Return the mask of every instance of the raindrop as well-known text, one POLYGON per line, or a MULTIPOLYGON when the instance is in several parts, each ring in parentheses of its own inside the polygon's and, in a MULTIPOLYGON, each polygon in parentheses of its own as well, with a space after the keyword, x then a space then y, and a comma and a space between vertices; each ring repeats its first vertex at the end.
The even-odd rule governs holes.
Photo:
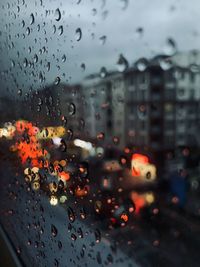
POLYGON ((146 106, 142 104, 143 105, 139 105, 137 110, 138 116, 141 120, 142 119, 146 116, 147 111, 146 110, 146 106))
POLYGON ((81 66, 82 71, 85 71, 86 67, 84 63, 82 63, 81 66))
POLYGON ((160 67, 164 70, 169 70, 173 65, 172 60, 169 58, 162 58, 159 63, 160 63, 160 67))
POLYGON ((22 27, 25 27, 25 21, 23 19, 21 23, 22 27))
POLYGON ((20 89, 18 89, 18 92, 17 92, 19 96, 22 96, 22 90, 20 89))
POLYGON ((122 156, 120 156, 120 162, 123 166, 124 165, 128 162, 127 161, 126 157, 122 156))
POLYGON ((81 208, 80 211, 80 216, 82 219, 86 219, 86 212, 84 208, 81 208))
POLYGON ((146 70, 148 63, 147 59, 143 58, 142 58, 137 61, 136 66, 139 71, 143 71, 146 70))
POLYGON ((84 163, 80 163, 79 166, 79 174, 82 178, 86 178, 88 175, 88 171, 89 173, 88 168, 88 163, 86 162, 82 162, 84 163))
POLYGON ((57 259, 54 259, 54 267, 58 267, 59 265, 59 263, 57 259))
POLYGON ((36 53, 34 56, 34 62, 37 63, 38 61, 38 57, 36 53))
POLYGON ((61 151, 62 152, 66 152, 67 150, 67 145, 65 141, 64 140, 63 138, 60 142, 60 147, 59 147, 61 151))
POLYGON ((28 63, 27 59, 25 58, 23 62, 23 66, 26 67, 27 67, 28 63))
POLYGON ((62 242, 60 241, 58 241, 58 248, 61 249, 62 249, 62 242))
POLYGON ((71 235, 71 239, 74 241, 76 241, 77 237, 73 232, 71 235))
POLYGON ((99 38, 101 44, 104 45, 106 41, 107 37, 104 35, 99 38))
POLYGON ((109 263, 113 263, 113 256, 110 254, 108 254, 107 259, 109 263))
POLYGON ((97 242, 98 244, 101 240, 101 234, 99 230, 100 229, 96 229, 94 233, 95 235, 96 244, 97 242))
POLYGON ((75 34, 76 41, 80 41, 82 37, 82 32, 80 28, 77 28, 75 34))
POLYGON ((128 7, 129 1, 130 0, 120 0, 120 4, 123 10, 124 10, 128 7))
POLYGON ((56 237, 58 232, 56 227, 52 224, 51 227, 51 233, 53 237, 56 237))
POLYGON ((119 58, 117 62, 117 67, 119 72, 121 72, 125 71, 128 67, 129 63, 128 65, 128 62, 125 57, 121 54, 120 53, 119 58))
POLYGON ((105 78, 107 74, 107 71, 105 67, 102 67, 100 70, 100 76, 101 78, 105 78))
POLYGON ((73 136, 73 131, 71 129, 67 129, 67 140, 72 140, 73 136))
POLYGON ((66 55, 63 55, 61 59, 63 61, 61 62, 66 62, 66 55))
POLYGON ((101 264, 102 262, 100 251, 99 253, 98 251, 96 257, 98 264, 101 264))
POLYGON ((136 35, 139 39, 140 38, 143 36, 144 30, 142 27, 138 27, 136 30, 136 35))
POLYGON ((30 18, 30 25, 32 25, 34 23, 35 19, 33 13, 31 13, 30 18))
POLYGON ((83 238, 83 232, 81 228, 79 227, 77 231, 77 233, 79 237, 79 238, 83 238))
POLYGON ((44 82, 44 78, 42 74, 42 72, 40 72, 39 75, 39 80, 41 83, 44 82))
POLYGON ((50 62, 47 62, 46 68, 49 73, 50 67, 50 62))
POLYGON ((151 172, 149 170, 146 174, 146 177, 148 180, 151 179, 151 172))
POLYGON ((166 44, 164 48, 164 50, 165 54, 170 56, 174 55, 177 51, 176 45, 175 41, 171 38, 168 38, 166 42, 166 44))
POLYGON ((102 132, 101 131, 98 135, 97 133, 97 139, 100 140, 104 140, 105 136, 106 135, 102 132))
POLYGON ((62 125, 65 126, 67 125, 67 118, 64 116, 62 116, 62 125))
POLYGON ((190 71, 194 73, 199 73, 200 71, 200 66, 196 64, 191 64, 189 67, 190 71))
POLYGON ((40 98, 38 98, 38 105, 42 105, 42 99, 40 98))
POLYGON ((55 11, 55 15, 54 13, 55 17, 55 20, 58 21, 61 19, 61 13, 58 7, 55 11))
POLYGON ((114 136, 113 139, 113 143, 115 144, 119 144, 119 140, 120 141, 118 137, 116 136, 114 136))
POLYGON ((53 33, 57 32, 56 31, 56 27, 57 26, 53 25, 53 33))
POLYGON ((69 116, 70 115, 74 115, 76 111, 76 107, 75 104, 71 103, 70 103, 68 107, 69 116))
POLYGON ((61 35, 63 34, 63 26, 61 24, 58 28, 58 34, 61 35))
POLYGON ((31 28, 27 27, 26 32, 27 35, 30 35, 30 29, 31 28))
POLYGON ((94 17, 97 13, 97 12, 96 8, 93 8, 92 10, 92 14, 94 17))
POLYGON ((15 67, 15 61, 13 60, 11 60, 11 67, 15 67))
POLYGON ((59 78, 61 77, 56 77, 55 81, 54 82, 55 85, 59 85, 61 79, 59 78))
POLYGON ((74 222, 75 220, 75 215, 73 209, 70 207, 68 207, 67 211, 68 209, 68 217, 70 221, 70 222, 74 222))

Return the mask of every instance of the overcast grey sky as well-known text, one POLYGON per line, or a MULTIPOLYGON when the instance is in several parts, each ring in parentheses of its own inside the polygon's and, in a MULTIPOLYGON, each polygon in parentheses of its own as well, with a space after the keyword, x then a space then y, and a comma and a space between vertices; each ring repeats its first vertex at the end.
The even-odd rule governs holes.
POLYGON ((13 0, 7 1, 1 0, 0 19, 0 28, 2 33, 0 37, 1 51, 0 71, 8 71, 9 74, 1 75, 2 83, 1 93, 6 86, 10 86, 15 93, 18 86, 26 91, 31 86, 37 88, 54 82, 57 75, 64 82, 80 82, 84 76, 99 71, 101 67, 111 70, 117 69, 116 63, 121 52, 131 64, 140 57, 150 57, 166 51, 166 41, 169 37, 174 40, 178 51, 187 51, 193 49, 199 49, 200 45, 199 27, 200 13, 200 0, 194 0, 163 0, 128 0, 64 0, 60 1, 44 0, 13 0), (81 39, 77 41, 76 29, 80 28, 82 33, 81 39), (58 7, 62 15, 59 21, 56 11, 58 7), (138 34, 137 29, 142 29, 142 34, 138 34), (66 54, 66 61, 61 58, 66 54), (34 22, 31 16, 32 12, 34 16, 34 22), (101 41, 105 38, 105 42, 101 41))

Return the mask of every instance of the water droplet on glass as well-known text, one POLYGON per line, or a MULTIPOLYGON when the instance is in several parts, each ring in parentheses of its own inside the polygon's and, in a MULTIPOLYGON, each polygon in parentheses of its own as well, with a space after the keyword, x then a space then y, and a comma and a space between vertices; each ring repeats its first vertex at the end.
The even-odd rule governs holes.
POLYGON ((57 26, 53 25, 53 33, 57 32, 56 31, 56 27, 57 26))
POLYGON ((64 139, 63 138, 60 142, 60 146, 59 147, 61 151, 62 152, 66 152, 67 150, 67 145, 64 139))
POLYGON ((55 81, 54 82, 55 85, 59 85, 60 81, 61 81, 60 77, 56 77, 55 81))
POLYGON ((55 17, 55 20, 58 21, 61 19, 61 13, 59 8, 58 7, 55 11, 55 15, 54 13, 55 17))
POLYGON ((77 233, 79 237, 79 238, 83 238, 83 232, 81 228, 80 227, 77 229, 77 233))
POLYGON ((113 263, 113 256, 110 254, 108 254, 107 259, 109 263, 113 263))
POLYGON ((102 263, 101 255, 100 252, 97 252, 96 259, 97 259, 97 263, 100 264, 102 263))
POLYGON ((147 59, 143 58, 142 58, 138 60, 136 64, 137 69, 140 71, 144 71, 147 67, 148 63, 147 59))
POLYGON ((67 129, 67 140, 72 140, 73 136, 73 131, 71 129, 67 129))
POLYGON ((102 67, 100 71, 100 76, 101 78, 105 78, 107 74, 107 71, 105 67, 102 67))
POLYGON ((62 242, 60 241, 58 241, 58 248, 61 249, 62 249, 62 242))
POLYGON ((76 41, 80 41, 82 37, 82 32, 80 28, 77 28, 75 34, 76 41))
POLYGON ((97 134, 97 139, 100 140, 104 140, 105 134, 102 132, 101 132, 97 134))
POLYGON ((168 38, 166 42, 166 44, 164 48, 164 50, 165 54, 171 56, 175 54, 177 50, 175 41, 171 38, 168 38))
POLYGON ((61 24, 58 28, 58 34, 61 35, 63 34, 63 26, 61 24))
POLYGON ((56 227, 52 224, 51 227, 51 233, 53 237, 56 237, 58 232, 56 227))
POLYGON ((98 244, 101 240, 101 234, 99 230, 100 229, 96 229, 94 233, 95 235, 96 244, 97 242, 98 244))
POLYGON ((141 38, 143 36, 144 30, 142 27, 138 27, 136 30, 136 36, 137 38, 141 38))
POLYGON ((142 104, 143 105, 139 105, 137 110, 138 116, 141 120, 142 119, 146 116, 147 113, 146 106, 142 104))
POLYGON ((32 25, 34 23, 35 19, 33 13, 31 13, 30 18, 30 25, 32 25))
POLYGON ((113 143, 117 145, 118 144, 119 144, 120 139, 116 136, 114 136, 113 139, 113 143))
POLYGON ((125 10, 128 6, 129 0, 120 0, 120 4, 122 9, 125 10))
POLYGON ((63 63, 64 62, 66 61, 66 55, 63 55, 61 59, 63 63))
POLYGON ((17 92, 19 96, 22 96, 22 90, 20 89, 18 89, 18 92, 17 92))
POLYGON ((70 207, 69 206, 67 210, 68 212, 68 217, 70 221, 70 222, 74 222, 75 220, 75 215, 73 209, 70 207))
POLYGON ((104 45, 106 41, 107 37, 104 35, 99 38, 101 44, 104 45))
POLYGON ((73 232, 71 235, 71 239, 74 241, 76 241, 77 237, 73 232))
POLYGON ((119 72, 123 72, 127 69, 129 64, 128 63, 128 62, 125 57, 121 54, 120 53, 119 58, 117 62, 117 67, 119 72))
POLYGON ((200 66, 196 64, 190 64, 189 68, 191 72, 195 73, 199 73, 200 71, 200 66))
POLYGON ((168 58, 164 57, 166 58, 161 58, 159 64, 160 62, 160 67, 164 70, 169 70, 173 65, 171 58, 167 57, 168 58))
POLYGON ((71 103, 70 103, 68 107, 69 116, 70 115, 74 115, 76 111, 76 107, 75 104, 71 103))
POLYGON ((25 58, 23 62, 23 66, 26 67, 27 67, 28 63, 27 59, 25 58))
POLYGON ((38 61, 38 57, 36 53, 34 56, 34 62, 37 63, 38 61))
POLYGON ((82 71, 85 71, 86 67, 84 63, 82 63, 81 66, 82 71))
POLYGON ((97 12, 96 8, 93 8, 92 10, 92 14, 94 17, 97 13, 97 12))
POLYGON ((26 32, 27 35, 30 35, 30 29, 31 28, 27 27, 26 32))
POLYGON ((47 62, 46 68, 49 73, 50 70, 50 62, 47 62))
POLYGON ((42 72, 40 72, 39 75, 39 80, 42 84, 44 82, 44 78, 42 72))
POLYGON ((84 208, 81 208, 80 211, 80 216, 82 219, 86 219, 86 212, 84 208))
POLYGON ((11 67, 15 67, 15 61, 13 60, 11 60, 11 67))

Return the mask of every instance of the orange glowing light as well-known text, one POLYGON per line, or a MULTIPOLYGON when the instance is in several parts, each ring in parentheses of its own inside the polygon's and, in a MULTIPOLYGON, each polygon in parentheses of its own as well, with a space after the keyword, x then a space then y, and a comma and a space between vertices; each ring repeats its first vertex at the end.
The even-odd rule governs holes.
POLYGON ((87 195, 89 190, 89 188, 90 187, 86 186, 83 188, 78 187, 75 191, 76 196, 78 197, 82 197, 87 195))
POLYGON ((70 176, 68 172, 62 171, 63 172, 58 172, 58 178, 59 178, 64 181, 66 181, 70 180, 70 176))
POLYGON ((142 207, 143 208, 145 205, 146 204, 145 201, 144 197, 139 195, 138 193, 134 192, 131 193, 131 198, 135 206, 135 212, 137 215, 140 211, 142 207))
POLYGON ((148 157, 141 154, 136 154, 138 153, 132 155, 132 160, 136 160, 140 162, 141 163, 145 164, 149 163, 149 161, 148 157))
POLYGON ((129 219, 127 214, 124 213, 119 217, 125 222, 129 221, 127 220, 129 219))

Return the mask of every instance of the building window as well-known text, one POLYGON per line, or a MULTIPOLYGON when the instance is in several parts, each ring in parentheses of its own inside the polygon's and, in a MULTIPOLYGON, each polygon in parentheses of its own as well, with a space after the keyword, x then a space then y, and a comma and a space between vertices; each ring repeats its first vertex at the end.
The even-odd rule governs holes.
POLYGON ((182 87, 181 89, 178 89, 178 96, 183 97, 185 95, 185 91, 182 87))
POLYGON ((190 99, 194 99, 195 97, 195 89, 191 88, 193 89, 190 89, 189 93, 189 97, 190 99))
POLYGON ((191 72, 190 73, 190 82, 193 83, 195 82, 195 73, 191 72))

